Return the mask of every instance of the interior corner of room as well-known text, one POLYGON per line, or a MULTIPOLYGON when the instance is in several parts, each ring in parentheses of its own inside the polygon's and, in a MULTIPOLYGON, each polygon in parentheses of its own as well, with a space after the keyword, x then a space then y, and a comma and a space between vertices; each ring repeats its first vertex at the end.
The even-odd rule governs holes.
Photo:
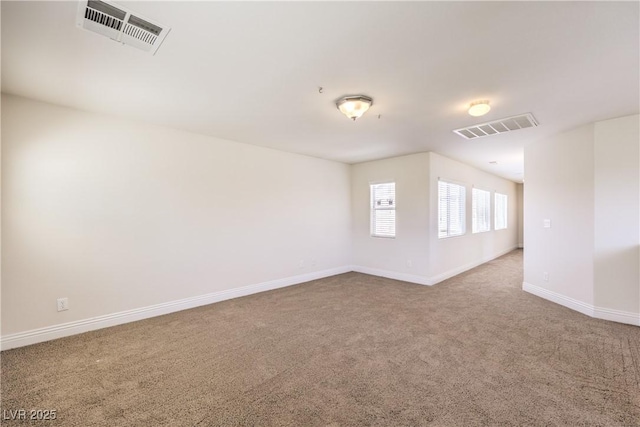
POLYGON ((353 270, 431 286, 526 244, 523 289, 594 316, 637 325, 640 301, 638 279, 638 115, 592 123, 525 147, 526 184, 510 181, 431 151, 350 165, 218 139, 151 124, 144 124, 6 94, 2 94, 3 182, 3 343, 7 347, 14 337, 25 343, 75 333, 353 270), (438 217, 438 181, 445 176, 504 194, 510 199, 507 230, 472 234, 469 215, 466 235, 441 240, 436 232, 438 217), (394 240, 371 237, 369 183, 387 180, 396 182, 398 216, 394 240), (61 296, 71 298, 72 309, 59 313, 51 303, 61 296))
MULTIPOLYGON (((354 287, 354 299, 366 294, 365 286, 383 287, 404 296, 406 283, 423 298, 444 294, 452 282, 474 294, 493 281, 492 264, 507 254, 509 277, 518 277, 518 294, 549 305, 536 307, 553 324, 555 303, 583 314, 566 328, 597 319, 640 327, 640 6, 633 2, 310 2, 71 2, 2 2, 2 144, 0 345, 3 352, 204 306, 264 293, 264 304, 277 304, 282 289, 315 289, 321 302, 327 280, 354 287), (484 268, 481 278, 467 279, 477 267, 484 268)), ((497 299, 460 314, 465 323, 501 304, 497 299)), ((245 385, 287 371, 263 366, 245 385)), ((365 341, 366 352, 383 352, 364 331, 347 338, 365 341)), ((474 303, 448 298, 450 312, 474 303)), ((387 365, 408 363, 400 352, 385 359, 387 365)), ((257 335, 265 319, 250 319, 257 335)), ((589 420, 606 426, 609 417, 589 420)), ((328 310, 336 299, 318 304, 328 310)))
MULTIPOLYGON (((186 103, 174 103, 175 116, 145 115, 128 110, 144 97, 155 96, 153 88, 132 85, 145 76, 136 71, 120 77, 132 80, 112 92, 127 97, 131 107, 111 103, 109 95, 77 78, 54 84, 77 51, 97 60, 89 45, 121 60, 137 63, 184 57, 169 41, 152 56, 71 27, 49 41, 52 50, 59 39, 74 45, 75 51, 60 48, 60 57, 48 59, 48 73, 39 72, 37 81, 19 70, 35 66, 35 57, 12 45, 25 28, 3 18, 2 150, 3 179, 2 204, 3 244, 2 347, 64 335, 348 271, 355 271, 428 285, 432 285, 524 245, 524 290, 590 314, 637 325, 640 314, 640 288, 638 276, 638 160, 637 111, 605 104, 606 111, 632 113, 563 128, 540 106, 524 104, 525 98, 491 105, 489 116, 502 108, 504 117, 521 110, 541 111, 541 127, 465 142, 454 133, 440 134, 433 118, 424 129, 432 132, 412 154, 396 138, 396 153, 376 129, 403 131, 381 92, 373 101, 374 113, 365 113, 357 122, 341 121, 338 112, 327 107, 339 89, 326 85, 305 96, 310 106, 293 114, 308 114, 309 130, 325 127, 318 135, 276 132, 282 144, 265 134, 250 134, 220 117, 213 118, 218 131, 196 129, 204 123, 196 116, 186 119, 180 111, 194 113, 186 103), (463 183, 468 209, 472 205, 472 188, 508 196, 508 228, 484 233, 472 232, 471 215, 467 213, 461 236, 442 239, 438 232, 438 181, 463 183), (393 239, 371 237, 370 183, 394 181, 397 194, 397 222, 393 239), (60 313, 54 304, 61 296, 69 300, 70 308, 60 313), (75 100, 56 88, 65 87, 81 95, 75 100), (140 92, 138 101, 129 95, 140 92)), ((80 13, 84 3, 57 4, 3 3, 5 16, 77 13, 79 25, 95 24, 80 13)), ((601 14, 603 22, 615 19, 622 6, 591 6, 580 12, 601 14)), ((527 8, 542 13, 551 6, 507 5, 494 9, 516 14, 527 8)), ((464 109, 449 107, 446 122, 469 123, 464 109)), ((259 127, 288 126, 279 116, 270 115, 267 122, 249 117, 259 127)), ((228 5, 223 11, 240 19, 246 11, 242 5, 228 5)), ((391 9, 408 14, 410 6, 376 5, 376 14, 391 9)), ((167 4, 153 12, 168 20, 177 7, 167 4)), ((577 6, 552 6, 559 13, 570 14, 577 6)), ((297 16, 299 12, 280 4, 274 8, 297 16)), ((167 79, 183 75, 170 69, 163 72, 167 79)), ((342 5, 347 16, 357 5, 342 5)), ((530 83, 545 87, 542 76, 530 83)), ((195 108, 206 107, 194 96, 195 108)), ((634 32, 632 20, 622 26, 634 32)), ((303 39, 289 47, 295 53, 303 39)), ((576 35, 566 43, 581 42, 576 35)), ((96 63, 91 75, 100 75, 96 63)), ((254 57, 257 64, 269 57, 254 57)))

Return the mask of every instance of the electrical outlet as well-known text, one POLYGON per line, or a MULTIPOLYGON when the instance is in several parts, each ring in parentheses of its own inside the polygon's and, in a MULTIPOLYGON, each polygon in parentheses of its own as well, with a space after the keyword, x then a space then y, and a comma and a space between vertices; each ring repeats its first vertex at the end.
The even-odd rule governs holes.
POLYGON ((551 220, 549 219, 544 219, 543 222, 543 227, 546 228, 551 228, 551 220))
POLYGON ((58 312, 63 311, 65 311, 69 309, 69 305, 68 298, 64 297, 66 298, 58 298, 57 301, 57 310, 58 312))
POLYGON ((548 272, 543 272, 543 280, 547 282, 549 281, 549 276, 548 272))
POLYGON ((300 268, 304 268, 304 260, 300 260, 298 264, 299 269, 300 268))
POLYGON ((406 264, 407 268, 412 268, 412 260, 410 259, 406 261, 406 264))

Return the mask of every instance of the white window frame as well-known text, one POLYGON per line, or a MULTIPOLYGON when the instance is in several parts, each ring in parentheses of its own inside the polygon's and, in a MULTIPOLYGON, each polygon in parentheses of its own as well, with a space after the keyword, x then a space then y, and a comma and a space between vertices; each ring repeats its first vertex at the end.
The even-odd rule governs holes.
POLYGON ((441 239, 464 236, 466 233, 466 187, 464 184, 444 179, 439 178, 438 181, 437 195, 438 199, 438 220, 437 224, 438 230, 438 238, 441 239), (451 209, 451 200, 450 193, 453 188, 452 186, 457 186, 461 193, 458 199, 457 213, 461 216, 457 221, 460 226, 460 231, 457 233, 451 233, 451 220, 453 216, 451 209), (440 191, 445 188, 448 194, 447 194, 446 198, 449 203, 446 207, 446 217, 443 222, 442 214, 443 210, 442 204, 443 198, 440 191), (442 231, 441 224, 446 221, 446 230, 442 231))
POLYGON ((496 192, 494 194, 494 229, 499 230, 508 229, 508 195, 496 192), (504 211, 502 212, 504 223, 499 225, 498 220, 499 210, 504 211), (504 200, 504 205, 499 208, 499 204, 503 203, 499 200, 504 200))
POLYGON ((491 215, 491 191, 473 187, 472 190, 472 234, 476 234, 491 231, 492 218, 491 215), (479 206, 480 201, 480 197, 485 198, 484 205, 484 212, 481 211, 483 206, 479 206), (481 229, 480 225, 485 225, 481 229))
POLYGON ((370 183, 370 233, 371 237, 393 239, 396 237, 397 218, 396 209, 396 204, 395 181, 382 182, 370 183), (376 224, 376 212, 381 211, 393 211, 393 234, 380 234, 376 224), (393 185, 393 198, 383 200, 389 200, 388 204, 378 205, 376 203, 376 188, 383 185, 393 185))

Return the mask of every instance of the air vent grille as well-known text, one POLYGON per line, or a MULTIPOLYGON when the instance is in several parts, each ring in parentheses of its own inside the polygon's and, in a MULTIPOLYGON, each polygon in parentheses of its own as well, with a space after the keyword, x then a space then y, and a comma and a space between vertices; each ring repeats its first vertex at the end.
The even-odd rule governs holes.
POLYGON ((91 8, 87 7, 85 14, 85 18, 89 20, 100 24, 118 30, 122 27, 123 21, 91 8))
POLYGON ((78 27, 103 35, 123 44, 130 45, 154 54, 168 33, 170 29, 152 22, 146 18, 142 18, 133 14, 125 8, 105 1, 95 0, 80 1, 78 10, 77 23, 78 27))
POLYGON ((89 20, 108 27, 118 30, 122 27, 123 21, 104 13, 94 9, 87 7, 85 14, 85 19, 89 20))
POLYGON ((461 136, 466 139, 474 139, 492 135, 505 133, 521 129, 529 128, 538 126, 538 123, 531 113, 527 113, 520 115, 506 118, 490 122, 482 123, 468 127, 454 130, 453 132, 461 136))
POLYGON ((157 36, 145 30, 132 25, 127 23, 124 29, 124 33, 145 43, 152 45, 156 42, 157 36))
POLYGON ((150 23, 142 19, 135 16, 131 15, 128 20, 129 24, 149 33, 157 36, 162 32, 162 28, 156 25, 150 23))

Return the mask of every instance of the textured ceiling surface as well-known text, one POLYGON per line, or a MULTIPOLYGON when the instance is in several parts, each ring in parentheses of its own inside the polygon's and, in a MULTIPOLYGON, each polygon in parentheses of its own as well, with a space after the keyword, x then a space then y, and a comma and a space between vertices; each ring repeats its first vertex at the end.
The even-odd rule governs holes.
POLYGON ((523 178, 523 146, 542 138, 589 122, 639 113, 640 39, 638 2, 154 2, 123 2, 119 3, 172 29, 155 56, 75 27, 78 2, 2 2, 2 91, 52 103, 174 127, 236 141, 350 163, 431 150, 518 182, 523 178), (451 132, 455 129, 530 111, 540 123, 540 127, 468 141, 451 132), (335 100, 347 94, 365 94, 375 99, 372 109, 355 123, 342 116, 335 107, 335 100), (469 102, 479 99, 491 99, 492 109, 485 117, 473 118, 465 112, 469 102))

